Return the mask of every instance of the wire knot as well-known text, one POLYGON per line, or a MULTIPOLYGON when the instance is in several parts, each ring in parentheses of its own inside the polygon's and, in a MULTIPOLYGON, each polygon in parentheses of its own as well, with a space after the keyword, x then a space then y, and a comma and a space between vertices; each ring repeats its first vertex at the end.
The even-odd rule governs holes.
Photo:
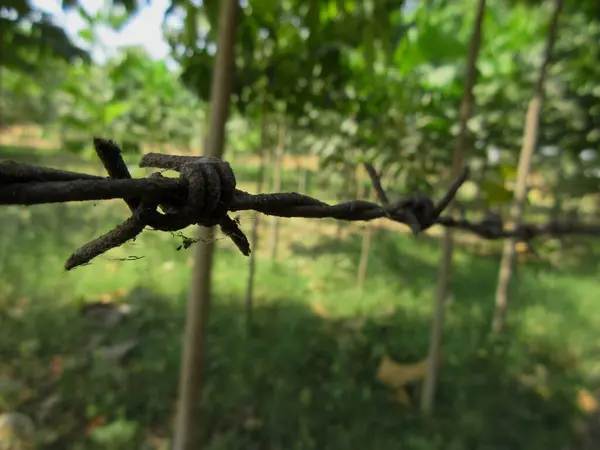
MULTIPOLYGON (((154 228, 165 231, 175 231, 195 224, 207 227, 212 227, 219 225, 224 234, 230 237, 244 255, 250 255, 250 246, 248 240, 235 221, 228 216, 236 188, 236 180, 232 168, 228 163, 217 158, 205 157, 191 157, 167 155, 150 153, 143 156, 140 166, 174 170, 180 173, 179 183, 186 192, 185 199, 179 198, 159 204, 164 213, 146 211, 145 215, 148 224, 154 228)), ((153 174, 154 177, 163 177, 159 174, 153 174)))
POLYGON ((456 194, 460 187, 468 177, 468 169, 463 169, 458 177, 450 187, 442 199, 435 205, 432 199, 423 194, 417 193, 392 203, 389 202, 388 197, 383 188, 380 181, 379 176, 371 164, 365 162, 364 166, 371 180, 381 202, 385 205, 382 209, 387 217, 398 222, 408 224, 415 235, 429 228, 433 225, 439 222, 441 213, 446 209, 456 194))
POLYGON ((385 208, 390 218, 396 221, 407 224, 415 234, 425 230, 434 224, 439 214, 433 201, 427 196, 420 194, 415 194, 408 197, 391 203, 385 208))
POLYGON ((192 221, 206 227, 212 227, 220 224, 227 215, 228 209, 232 199, 236 184, 236 180, 229 164, 217 160, 205 159, 184 164, 180 173, 182 182, 186 183, 188 188, 187 202, 180 213, 188 215, 192 221))

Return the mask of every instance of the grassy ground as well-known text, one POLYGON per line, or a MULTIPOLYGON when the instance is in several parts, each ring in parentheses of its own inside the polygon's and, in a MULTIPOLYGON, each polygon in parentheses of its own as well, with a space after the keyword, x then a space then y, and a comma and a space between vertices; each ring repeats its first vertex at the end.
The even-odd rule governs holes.
MULTIPOLYGON (((588 261, 588 270, 550 269, 540 264, 521 266, 513 295, 510 338, 496 341, 488 336, 498 265, 497 259, 477 257, 459 248, 452 283, 453 300, 447 307, 444 356, 435 417, 426 419, 396 402, 392 392, 376 380, 375 371, 384 353, 403 363, 417 362, 425 357, 439 250, 437 241, 425 237, 417 239, 382 229, 375 234, 365 293, 356 290, 356 271, 360 250, 360 234, 346 232, 341 240, 332 238, 319 221, 284 220, 282 228, 282 259, 275 264, 259 251, 253 334, 245 335, 243 299, 248 263, 225 239, 218 239, 214 277, 215 292, 201 426, 210 449, 403 449, 416 450, 519 449, 536 450, 561 449, 575 438, 573 426, 582 415, 576 404, 577 392, 597 389, 600 375, 598 330, 600 326, 598 261, 588 261)), ((0 209, 0 411, 21 411, 35 420, 42 449, 167 449, 175 403, 186 296, 193 250, 176 251, 180 238, 146 230, 139 239, 95 260, 92 264, 67 273, 61 268, 72 250, 123 220, 128 210, 119 201, 73 205, 46 205, 27 208, 7 207, 0 209), (133 312, 121 323, 107 330, 80 313, 81 305, 98 300, 130 305, 133 312), (114 361, 97 351, 104 347, 114 350, 134 339, 139 345, 124 361, 114 361), (130 256, 144 257, 135 261, 121 261, 130 256)), ((242 213, 242 227, 249 232, 252 215, 242 213)))

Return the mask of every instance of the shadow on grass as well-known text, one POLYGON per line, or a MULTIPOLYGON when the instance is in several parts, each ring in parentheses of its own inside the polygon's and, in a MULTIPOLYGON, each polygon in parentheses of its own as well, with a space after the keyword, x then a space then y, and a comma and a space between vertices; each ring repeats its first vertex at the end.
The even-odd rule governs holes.
MULTIPOLYGON (((395 234, 386 230, 376 230, 373 235, 368 266, 368 276, 375 276, 384 278, 391 277, 397 280, 409 289, 420 290, 426 287, 430 287, 435 280, 437 268, 435 260, 431 255, 436 253, 436 242, 425 236, 419 237, 417 242, 404 235, 395 234)), ((292 251, 296 254, 314 259, 330 255, 345 255, 357 264, 360 258, 362 242, 362 234, 352 234, 346 239, 341 240, 334 237, 322 237, 315 245, 307 245, 297 242, 292 243, 292 251)))
MULTIPOLYGON (((499 343, 482 343, 476 352, 447 363, 440 383, 437 416, 427 420, 394 402, 392 393, 374 379, 378 360, 386 350, 399 362, 415 361, 411 353, 410 330, 423 329, 423 323, 417 323, 405 314, 390 324, 372 320, 357 324, 354 320, 327 320, 313 314, 305 305, 281 299, 264 304, 257 298, 252 336, 245 335, 244 311, 238 298, 222 297, 215 301, 208 343, 202 429, 209 449, 233 448, 256 449, 336 449, 361 448, 386 449, 555 449, 571 438, 570 422, 576 415, 572 404, 574 394, 560 366, 552 367, 554 377, 560 378, 561 391, 547 399, 517 380, 518 374, 537 363, 530 359, 525 368, 512 347, 499 343)), ((137 287, 124 300, 137 311, 111 330, 103 331, 80 315, 74 304, 38 298, 20 315, 14 313, 19 302, 11 302, 11 312, 3 324, 0 345, 4 379, 15 383, 12 391, 3 392, 3 410, 19 410, 35 419, 41 435, 47 439, 41 449, 71 448, 74 444, 88 442, 89 423, 109 423, 124 418, 139 426, 134 443, 126 442, 126 448, 136 448, 149 435, 168 438, 177 391, 180 344, 185 310, 183 298, 167 299, 137 287), (135 337, 140 345, 121 365, 92 357, 88 345, 101 332, 112 344, 135 337)), ((552 364, 552 355, 544 355, 544 365, 552 364)), ((114 442, 110 448, 121 448, 114 442)))
MULTIPOLYGON (((406 289, 413 291, 431 290, 436 282, 440 252, 438 240, 425 235, 415 238, 385 230, 379 230, 374 234, 368 267, 368 276, 396 280, 406 289)), ((574 288, 581 280, 592 279, 590 272, 573 269, 556 270, 543 261, 535 261, 529 264, 518 264, 512 286, 513 306, 516 310, 514 315, 518 318, 520 310, 542 306, 547 313, 562 314, 567 322, 586 327, 588 317, 578 306, 578 294, 574 288), (547 283, 559 277, 566 279, 565 283, 547 283)), ((490 321, 493 313, 495 290, 498 281, 499 259, 474 255, 456 249, 449 288, 451 295, 450 314, 467 317, 477 322, 490 321)), ((291 249, 298 255, 315 258, 344 254, 356 265, 359 261, 362 242, 361 236, 356 234, 344 240, 324 236, 315 245, 293 244, 291 249)))

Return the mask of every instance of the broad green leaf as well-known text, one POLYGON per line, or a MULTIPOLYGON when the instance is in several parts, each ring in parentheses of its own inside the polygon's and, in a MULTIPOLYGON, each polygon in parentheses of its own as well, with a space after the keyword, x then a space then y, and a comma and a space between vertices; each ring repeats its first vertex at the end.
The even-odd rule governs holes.
POLYGON ((419 30, 418 41, 418 45, 421 52, 430 63, 437 64, 458 58, 465 57, 467 48, 466 43, 462 42, 456 37, 455 33, 444 32, 437 23, 427 23, 419 30))

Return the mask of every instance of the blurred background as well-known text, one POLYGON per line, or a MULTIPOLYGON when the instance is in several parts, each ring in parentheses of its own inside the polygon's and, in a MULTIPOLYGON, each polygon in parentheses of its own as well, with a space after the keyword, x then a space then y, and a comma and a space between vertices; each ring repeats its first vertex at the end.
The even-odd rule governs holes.
MULTIPOLYGON (((455 232, 452 262, 442 259, 443 229, 435 227, 415 239, 406 226, 383 220, 359 222, 273 218, 240 212, 240 227, 250 236, 256 230, 251 262, 217 232, 212 281, 212 311, 206 344, 200 427, 204 449, 567 450, 600 448, 600 240, 591 236, 541 237, 531 245, 484 240, 468 232, 455 232), (443 348, 433 401, 423 400, 430 353, 440 342, 443 348), (430 338, 434 310, 444 310, 443 332, 437 345, 430 338), (499 277, 500 260, 514 251, 515 265, 508 280, 499 277), (503 298, 508 304, 503 332, 491 327, 503 298), (437 279, 450 271, 448 284, 437 279)), ((224 158, 232 164, 240 189, 253 193, 297 191, 327 202, 377 199, 362 163, 372 163, 392 201, 419 191, 439 199, 452 181, 454 153, 472 173, 458 195, 455 214, 477 221, 496 213, 507 220, 518 197, 516 175, 528 172, 523 221, 540 224, 558 220, 600 222, 600 5, 598 1, 522 0, 243 0, 237 32, 234 79, 224 158), (528 108, 542 86, 545 95, 530 168, 519 164, 528 108), (471 106, 461 128, 461 101, 471 106), (547 61, 548 35, 557 32, 547 61), (469 62, 476 68, 469 84, 469 62), (480 50, 471 58, 475 40, 480 50)), ((147 230, 136 239, 68 273, 62 267, 72 251, 123 221, 130 213, 123 200, 0 208, 0 439, 40 449, 171 449, 186 308, 195 248, 180 248, 196 230, 173 234, 147 230)), ((144 152, 202 155, 207 134, 220 2, 216 0, 3 0, 0 10, 0 159, 105 175, 91 144, 93 135, 117 141, 134 178, 150 174, 136 165, 144 152)))

